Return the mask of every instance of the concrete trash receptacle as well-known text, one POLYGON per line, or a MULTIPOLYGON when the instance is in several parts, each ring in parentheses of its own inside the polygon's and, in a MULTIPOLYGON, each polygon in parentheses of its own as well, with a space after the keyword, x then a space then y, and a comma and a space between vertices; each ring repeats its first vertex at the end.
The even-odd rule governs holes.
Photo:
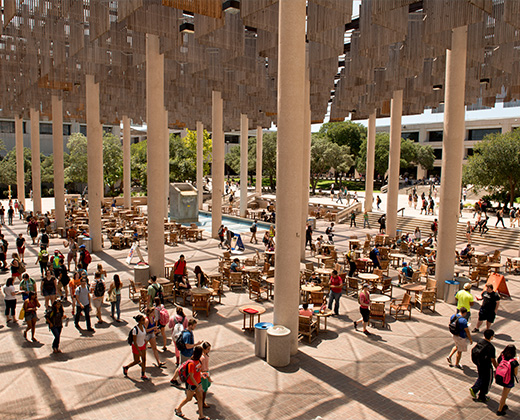
POLYGON ((83 245, 85 245, 86 250, 90 253, 92 253, 92 239, 89 237, 84 237, 83 240, 83 245))
POLYGON ((150 270, 149 265, 143 264, 139 264, 134 267, 134 279, 136 286, 147 287, 148 287, 148 282, 150 278, 150 270))
POLYGON ((255 327, 255 356, 262 358, 266 358, 267 336, 267 330, 273 326, 273 324, 268 322, 260 322, 255 324, 254 329, 255 327))
POLYGON ((267 361, 271 366, 278 367, 284 367, 290 364, 290 348, 291 350, 290 338, 291 330, 281 325, 275 325, 267 330, 267 361))
POLYGON ((77 241, 78 247, 84 244, 84 240, 85 236, 81 235, 80 234, 77 238, 77 241))
POLYGON ((455 304, 456 302, 455 294, 458 292, 459 288, 459 282, 451 280, 447 280, 446 282, 445 280, 445 286, 444 301, 449 304, 455 304))
POLYGON ((316 230, 316 218, 314 217, 309 217, 307 220, 307 222, 311 227, 313 231, 316 230))

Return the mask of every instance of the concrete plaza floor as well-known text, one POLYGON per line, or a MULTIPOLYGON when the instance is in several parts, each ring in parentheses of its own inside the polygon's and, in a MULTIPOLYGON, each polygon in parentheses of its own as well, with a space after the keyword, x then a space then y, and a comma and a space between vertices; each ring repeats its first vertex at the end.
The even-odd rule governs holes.
MULTIPOLYGON (((212 407, 204 412, 213 419, 466 419, 495 418, 501 388, 493 384, 488 404, 472 402, 468 389, 476 379, 476 370, 467 352, 462 357, 463 370, 448 367, 446 358, 453 344, 447 325, 455 307, 438 300, 435 313, 412 310, 412 320, 396 321, 387 316, 388 328, 369 328, 374 334, 368 337, 354 330, 352 321, 359 318, 357 299, 342 296, 339 317, 329 319, 327 332, 319 335, 310 346, 305 340, 287 368, 275 369, 254 355, 253 335, 242 331, 242 316, 238 311, 239 306, 251 302, 246 291, 226 291, 221 304, 213 305, 210 315, 199 314, 195 340, 208 340, 212 345, 210 368, 213 380, 207 401, 212 407)), ((125 286, 122 305, 124 322, 95 325, 96 333, 79 333, 70 321, 62 333, 62 355, 51 355, 52 335, 44 322, 41 308, 36 336, 41 344, 25 342, 21 326, 5 325, 5 318, 0 323, 0 419, 141 419, 148 418, 175 419, 174 409, 185 393, 169 385, 175 362, 172 343, 159 357, 168 365, 163 369, 148 367, 149 382, 141 382, 138 368, 130 369, 129 378, 123 378, 121 367, 131 361, 130 347, 126 343, 127 332, 135 324, 132 318, 137 312, 137 304, 130 301, 125 286)), ((520 306, 517 300, 520 290, 520 276, 506 275, 512 299, 503 299, 494 328, 497 335, 494 341, 497 351, 520 340, 520 306)), ((214 239, 166 247, 166 260, 173 263, 181 253, 186 256, 190 273, 197 263, 208 273, 216 272, 220 252, 214 239)), ((134 271, 124 261, 129 250, 106 249, 93 257, 90 274, 101 261, 110 278, 118 272, 126 286, 134 271)), ((338 225, 336 231, 336 244, 340 251, 346 250, 349 235, 375 231, 338 225)), ((510 394, 507 418, 520 418, 520 396, 516 387, 510 394)), ((14 234, 25 231, 26 225, 16 219, 14 226, 1 229, 10 242, 9 254, 14 249, 14 234)), ((39 272, 35 264, 37 248, 28 244, 26 255, 29 274, 39 280, 39 272)), ((273 302, 264 302, 260 304, 267 309, 261 321, 273 321, 273 302)), ((197 419, 196 405, 190 403, 183 410, 187 418, 197 419)), ((246 255, 262 249, 261 245, 251 245, 245 234, 246 255)), ((50 249, 64 249, 61 239, 51 239, 50 249)), ((517 250, 503 250, 503 256, 517 256, 517 250)), ((109 306, 105 305, 103 311, 105 320, 109 319, 109 306)), ((325 223, 319 221, 318 232, 324 234, 325 223)), ((152 351, 148 350, 148 365, 154 361, 152 351)), ((472 309, 472 320, 476 322, 478 310, 472 309)), ((394 296, 400 297, 403 290, 394 288, 394 296)), ((4 284, 8 275, 1 275, 0 283, 4 284)), ((71 308, 67 305, 66 313, 70 318, 71 308)), ((184 309, 191 316, 190 306, 184 309)), ((473 289, 474 296, 481 290, 473 289)))

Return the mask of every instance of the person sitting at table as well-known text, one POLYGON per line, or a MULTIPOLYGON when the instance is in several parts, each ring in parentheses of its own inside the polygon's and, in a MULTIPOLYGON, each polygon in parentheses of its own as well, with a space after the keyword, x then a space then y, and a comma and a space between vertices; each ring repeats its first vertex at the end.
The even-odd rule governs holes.
POLYGON ((266 222, 268 222, 269 217, 265 209, 263 209, 260 215, 260 218, 266 222))
POLYGON ((194 270, 194 271, 196 278, 196 283, 198 288, 207 286, 208 282, 208 278, 207 276, 198 265, 197 265, 194 270))
POLYGON ((434 239, 433 234, 430 234, 428 238, 424 243, 423 246, 426 247, 431 247, 434 241, 434 239))
POLYGON ((276 215, 275 211, 272 211, 269 218, 269 222, 271 223, 275 223, 276 221, 276 215))
POLYGON ((413 274, 413 270, 410 265, 409 265, 405 262, 403 262, 402 265, 402 270, 401 268, 402 274, 406 277, 411 278, 413 274))
POLYGON ((323 235, 321 235, 316 239, 315 246, 315 247, 317 254, 321 254, 323 251, 323 235))
POLYGON ((475 250, 471 245, 469 242, 466 247, 460 252, 460 256, 463 261, 466 260, 470 260, 475 250))
POLYGON ((312 318, 313 314, 313 310, 312 312, 308 307, 309 306, 308 303, 303 303, 302 305, 302 309, 299 310, 299 315, 307 317, 312 318))
POLYGON ((321 284, 321 280, 317 273, 313 272, 310 277, 308 282, 313 283, 311 284, 317 285, 321 284))
POLYGON ((419 227, 418 226, 415 228, 414 235, 414 241, 420 242, 421 240, 421 231, 419 227))
POLYGON ((231 272, 240 272, 240 262, 238 258, 235 258, 231 264, 230 269, 231 272))
POLYGON ((264 245, 266 248, 266 250, 269 244, 270 239, 269 237, 269 233, 270 232, 266 231, 263 236, 262 241, 264 245))
MULTIPOLYGON (((173 273, 173 279, 176 284, 180 285, 180 283, 185 284, 184 280, 184 278, 188 278, 187 266, 184 255, 181 254, 178 261, 174 264, 173 273)), ((183 287, 186 288, 190 288, 186 285, 183 287)))

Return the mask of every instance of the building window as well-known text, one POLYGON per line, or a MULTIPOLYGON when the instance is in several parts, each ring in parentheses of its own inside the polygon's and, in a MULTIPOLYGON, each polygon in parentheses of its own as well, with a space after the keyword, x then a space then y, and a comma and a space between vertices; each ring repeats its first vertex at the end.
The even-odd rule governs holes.
POLYGON ((482 140, 486 135, 490 134, 501 133, 501 129, 499 128, 492 128, 490 129, 478 129, 468 130, 468 136, 467 140, 482 140))
POLYGON ((437 159, 441 160, 442 158, 442 148, 434 148, 433 150, 435 157, 436 161, 437 159))
POLYGON ((41 134, 48 135, 52 135, 52 123, 40 123, 39 128, 40 135, 41 134))
POLYGON ((404 139, 408 139, 413 141, 414 142, 419 142, 419 132, 405 132, 407 133, 402 133, 401 136, 404 139))
POLYGON ((232 144, 239 144, 240 142, 240 137, 236 135, 225 135, 225 143, 232 144))
POLYGON ((140 143, 139 142, 139 137, 132 137, 131 139, 131 143, 134 144, 140 143))
POLYGON ((81 124, 80 127, 80 133, 84 135, 85 136, 87 136, 87 126, 83 124, 81 124))
POLYGON ((441 142, 443 139, 443 131, 431 131, 429 132, 428 133, 428 141, 431 142, 441 142))
POLYGON ((70 136, 71 134, 71 124, 64 124, 63 127, 63 135, 66 136, 70 136))
POLYGON ((467 148, 466 151, 466 158, 470 156, 473 156, 474 152, 473 148, 467 148))
POLYGON ((103 126, 103 131, 104 135, 106 133, 111 134, 113 133, 112 128, 113 127, 107 126, 103 126))
POLYGON ((0 132, 3 133, 15 133, 15 125, 14 121, 0 121, 0 132))

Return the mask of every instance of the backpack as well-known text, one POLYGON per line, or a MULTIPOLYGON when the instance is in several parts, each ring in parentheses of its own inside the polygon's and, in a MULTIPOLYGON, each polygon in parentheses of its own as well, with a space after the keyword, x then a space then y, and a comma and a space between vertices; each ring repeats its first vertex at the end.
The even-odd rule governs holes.
MULTIPOLYGON (((133 332, 137 327, 138 326, 134 326, 129 332, 127 340, 128 344, 130 345, 134 344, 134 343, 133 336, 134 338, 133 332)), ((137 333, 137 330, 136 331, 137 333)))
POLYGON ((180 366, 179 371, 179 377, 182 383, 183 381, 183 383, 187 382, 187 380, 189 376, 188 368, 190 363, 195 362, 191 359, 186 361, 180 366))
POLYGON ((53 313, 52 309, 46 309, 45 313, 44 314, 45 320, 46 322, 49 326, 49 328, 52 327, 51 323, 52 325, 51 318, 53 317, 53 313))
POLYGON ((408 277, 412 277, 414 272, 413 269, 409 266, 407 266, 406 269, 406 276, 408 277))
POLYGON ((44 244, 48 244, 49 242, 49 238, 47 234, 45 233, 43 233, 41 237, 41 243, 44 244))
POLYGON ((331 228, 329 227, 327 227, 325 232, 327 235, 331 233, 331 228))
MULTIPOLYGON (((155 289, 156 293, 155 292, 155 297, 158 297, 160 300, 161 304, 164 304, 163 290, 161 285, 159 285, 159 288, 158 288, 154 286, 152 287, 155 289)), ((166 325, 164 322, 163 325, 166 325)), ((168 319, 169 321, 169 318, 168 319)))
POLYGON ((20 261, 19 263, 18 270, 17 270, 19 274, 23 274, 26 270, 25 264, 24 263, 20 261))
POLYGON ((497 384, 503 386, 508 386, 511 382, 512 370, 511 361, 515 359, 506 360, 502 355, 502 359, 498 365, 496 369, 495 376, 495 380, 497 384))
POLYGON ((50 255, 46 252, 42 252, 41 254, 40 261, 41 263, 48 264, 49 256, 50 255))
POLYGON ((471 354, 471 359, 474 364, 478 366, 482 362, 487 358, 482 355, 482 351, 483 351, 485 347, 482 342, 478 342, 473 348, 471 354))
POLYGON ((450 321, 449 326, 449 331, 454 335, 458 335, 459 333, 459 324, 458 322, 461 316, 462 315, 457 314, 453 320, 454 321, 450 321))
POLYGON ((163 305, 159 312, 159 321, 162 326, 164 326, 168 325, 170 316, 168 311, 163 305))
POLYGON ((176 342, 177 340, 184 330, 184 327, 182 323, 179 322, 175 324, 172 334, 172 338, 173 337, 176 342))
POLYGON ((377 255, 375 250, 373 249, 372 249, 369 254, 369 258, 373 260, 376 259, 377 255))
POLYGON ((84 252, 83 262, 86 264, 90 264, 92 260, 91 255, 88 250, 85 249, 84 252))
POLYGON ((94 290, 94 296, 99 297, 103 296, 105 292, 105 285, 102 280, 98 280, 95 285, 94 290))
POLYGON ((183 337, 183 333, 180 333, 175 342, 177 348, 180 352, 185 351, 187 350, 183 337))

